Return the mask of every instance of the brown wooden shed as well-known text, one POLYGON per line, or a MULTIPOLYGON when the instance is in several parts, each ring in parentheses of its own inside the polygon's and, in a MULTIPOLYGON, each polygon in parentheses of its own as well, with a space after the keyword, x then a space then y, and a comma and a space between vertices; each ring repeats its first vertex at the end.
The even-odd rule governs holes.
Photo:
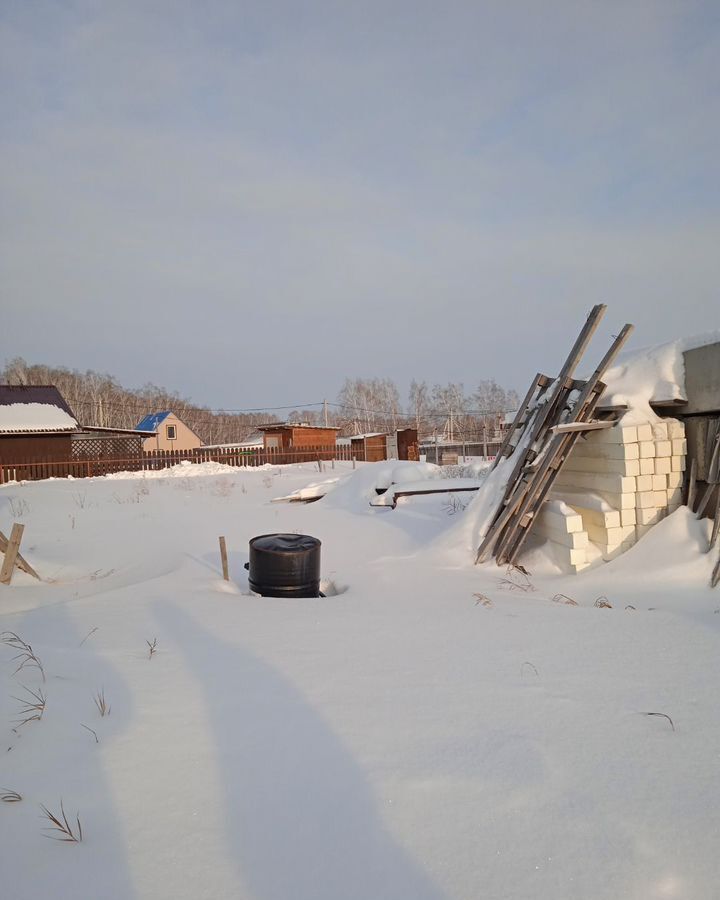
POLYGON ((336 448, 337 433, 340 429, 336 427, 316 426, 300 423, 273 423, 257 427, 263 434, 264 450, 269 453, 278 454, 277 462, 312 461, 320 458, 324 459, 333 458, 336 448))
POLYGON ((387 459, 387 435, 384 433, 369 433, 350 437, 352 455, 358 460, 368 462, 375 462, 387 459))
POLYGON ((72 435, 80 430, 71 409, 55 386, 0 385, 0 463, 32 463, 50 460, 70 460, 72 435))
POLYGON ((419 461, 418 432, 416 428, 405 428, 397 431, 398 458, 402 460, 419 461))

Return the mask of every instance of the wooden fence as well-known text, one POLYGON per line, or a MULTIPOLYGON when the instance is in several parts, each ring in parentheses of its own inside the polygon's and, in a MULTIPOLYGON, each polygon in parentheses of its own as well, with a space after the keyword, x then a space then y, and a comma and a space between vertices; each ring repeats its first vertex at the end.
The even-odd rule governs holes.
POLYGON ((258 467, 264 465, 283 465, 321 461, 340 460, 351 461, 354 457, 361 461, 361 456, 347 445, 307 447, 291 451, 258 448, 248 449, 207 450, 202 448, 190 451, 152 451, 123 458, 96 457, 92 459, 72 460, 42 460, 30 462, 0 462, 0 484, 16 481, 32 481, 50 478, 77 478, 94 477, 124 471, 157 471, 177 465, 182 462, 198 463, 216 462, 235 467, 258 467))

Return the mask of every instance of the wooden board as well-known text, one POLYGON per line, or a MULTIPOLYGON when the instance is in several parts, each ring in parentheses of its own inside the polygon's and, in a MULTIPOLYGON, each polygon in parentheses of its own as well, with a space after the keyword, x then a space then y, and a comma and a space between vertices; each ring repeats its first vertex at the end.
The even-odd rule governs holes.
MULTIPOLYGON (((16 558, 15 565, 27 574, 41 581, 40 576, 39 576, 32 566, 24 559, 22 555, 18 552, 16 558)), ((5 553, 9 544, 7 537, 0 531, 0 553, 5 553)))
POLYGON ((24 525, 19 523, 14 523, 8 545, 5 551, 3 564, 0 570, 0 584, 10 584, 24 529, 24 525))

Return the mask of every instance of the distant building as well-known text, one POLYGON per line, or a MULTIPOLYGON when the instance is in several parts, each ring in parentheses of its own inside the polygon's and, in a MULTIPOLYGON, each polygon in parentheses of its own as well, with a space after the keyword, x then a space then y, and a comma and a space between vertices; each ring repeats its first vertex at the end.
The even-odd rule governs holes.
POLYGON ((0 462, 11 463, 70 459, 72 436, 80 431, 77 420, 56 386, 0 385, 0 462))
POLYGON ((143 440, 143 450, 147 452, 155 450, 170 450, 187 451, 202 447, 202 441, 196 434, 171 411, 163 411, 147 415, 136 426, 137 431, 155 432, 153 436, 148 437, 143 440))
POLYGON ((353 455, 359 460, 374 462, 389 459, 410 460, 415 461, 419 460, 417 430, 413 428, 405 428, 389 433, 371 433, 353 436, 350 439, 353 455))
POLYGON ((264 434, 264 450, 288 452, 316 449, 327 449, 336 447, 336 439, 339 428, 335 427, 317 426, 300 423, 274 423, 260 426, 257 429, 264 434))

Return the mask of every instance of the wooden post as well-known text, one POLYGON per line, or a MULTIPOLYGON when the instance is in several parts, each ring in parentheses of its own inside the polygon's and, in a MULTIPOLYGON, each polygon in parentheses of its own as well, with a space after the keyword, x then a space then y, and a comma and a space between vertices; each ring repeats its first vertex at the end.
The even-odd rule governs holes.
POLYGON ((716 489, 718 490, 714 516, 714 521, 709 544, 708 552, 710 552, 718 539, 718 535, 720 532, 720 486, 716 489))
POLYGON ((354 470, 356 467, 356 458, 354 455, 352 458, 352 466, 354 470))
POLYGON ((16 522, 13 526, 7 548, 5 551, 4 561, 0 573, 0 584, 10 584, 25 525, 16 522))
POLYGON ((697 468, 696 459, 693 457, 689 471, 688 479, 687 498, 686 504, 691 511, 693 510, 696 490, 696 472, 697 468))
POLYGON ((228 559, 227 556, 226 541, 224 536, 219 536, 219 542, 223 574, 224 581, 229 581, 228 559))

